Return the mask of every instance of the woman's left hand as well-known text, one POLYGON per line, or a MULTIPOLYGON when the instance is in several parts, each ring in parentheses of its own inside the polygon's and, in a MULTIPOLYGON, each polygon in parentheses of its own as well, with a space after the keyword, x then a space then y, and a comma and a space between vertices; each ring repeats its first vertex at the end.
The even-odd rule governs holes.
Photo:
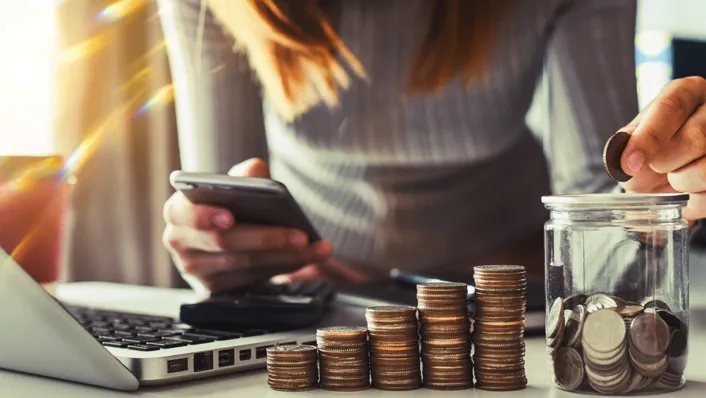
POLYGON ((683 214, 686 219, 690 221, 706 217, 706 80, 700 77, 689 77, 675 80, 666 85, 649 105, 645 107, 635 119, 621 130, 632 135, 621 157, 621 168, 633 178, 621 185, 628 193, 686 192, 690 194, 690 200, 683 214))

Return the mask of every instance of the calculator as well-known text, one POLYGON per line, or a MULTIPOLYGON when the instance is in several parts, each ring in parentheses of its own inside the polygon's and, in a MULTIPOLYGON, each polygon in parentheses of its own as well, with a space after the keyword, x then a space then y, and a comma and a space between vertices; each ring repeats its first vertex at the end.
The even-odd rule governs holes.
POLYGON ((180 309, 180 321, 193 326, 219 330, 231 330, 236 331, 255 328, 260 328, 276 331, 294 330, 313 326, 320 322, 337 293, 330 284, 318 281, 295 281, 287 284, 264 283, 234 290, 215 293, 203 301, 182 305, 180 309))

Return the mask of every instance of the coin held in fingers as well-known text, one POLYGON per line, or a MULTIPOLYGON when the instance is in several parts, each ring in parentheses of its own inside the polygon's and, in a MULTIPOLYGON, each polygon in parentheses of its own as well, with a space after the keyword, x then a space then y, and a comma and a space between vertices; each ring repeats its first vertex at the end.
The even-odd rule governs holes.
POLYGON ((628 143, 630 136, 627 132, 619 131, 608 139, 604 148, 603 157, 604 167, 608 175, 617 182, 628 182, 632 177, 624 172, 621 166, 620 162, 622 154, 628 143))

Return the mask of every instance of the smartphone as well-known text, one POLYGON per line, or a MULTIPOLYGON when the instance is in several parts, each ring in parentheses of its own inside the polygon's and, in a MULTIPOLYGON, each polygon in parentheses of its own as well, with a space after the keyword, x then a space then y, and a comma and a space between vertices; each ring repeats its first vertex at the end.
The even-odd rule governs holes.
POLYGON ((220 207, 228 209, 234 217, 237 223, 242 223, 284 227, 300 230, 307 234, 310 242, 320 241, 321 237, 308 218, 284 184, 270 179, 250 177, 237 177, 219 174, 196 172, 173 171, 170 176, 170 183, 174 189, 180 191, 193 203, 220 207))

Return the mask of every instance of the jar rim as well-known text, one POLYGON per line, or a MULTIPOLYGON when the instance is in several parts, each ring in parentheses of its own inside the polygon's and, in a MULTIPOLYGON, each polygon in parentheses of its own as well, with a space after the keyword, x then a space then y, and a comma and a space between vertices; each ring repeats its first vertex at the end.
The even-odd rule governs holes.
POLYGON ((643 206, 678 205, 686 205, 690 196, 688 193, 656 193, 646 194, 612 193, 597 193, 595 194, 563 194, 543 196, 541 201, 546 205, 581 205, 604 206, 610 207, 617 206, 630 206, 628 207, 643 206))

